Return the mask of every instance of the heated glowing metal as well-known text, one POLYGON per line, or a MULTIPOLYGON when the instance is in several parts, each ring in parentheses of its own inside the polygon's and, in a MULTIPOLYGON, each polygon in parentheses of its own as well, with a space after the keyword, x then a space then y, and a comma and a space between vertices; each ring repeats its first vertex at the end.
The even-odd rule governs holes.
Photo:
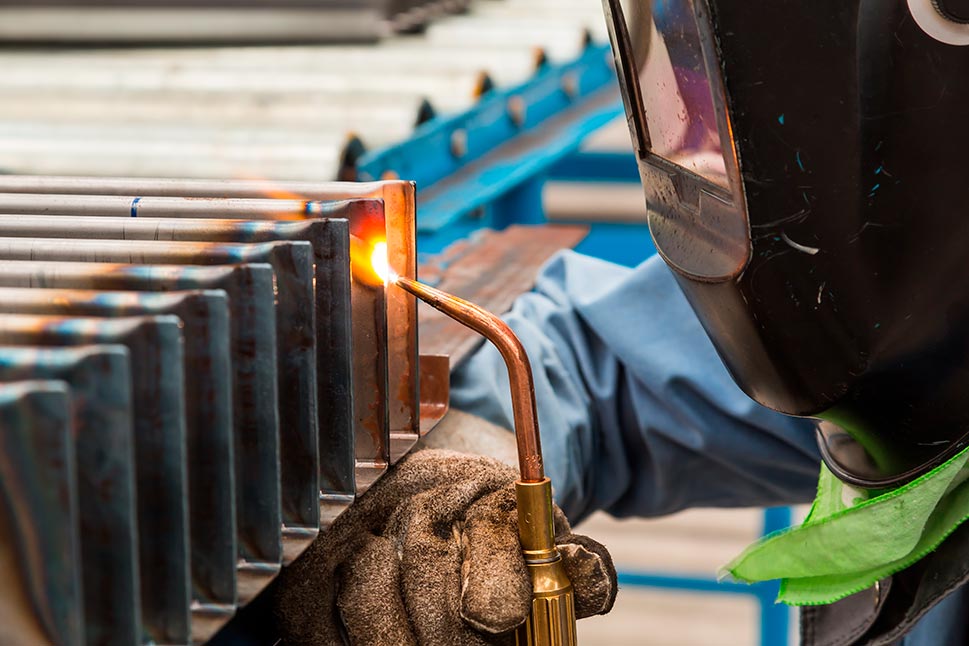
POLYGON ((387 243, 382 241, 374 244, 373 250, 371 254, 370 263, 376 273, 385 284, 392 281, 395 277, 392 273, 389 266, 387 247, 387 243))

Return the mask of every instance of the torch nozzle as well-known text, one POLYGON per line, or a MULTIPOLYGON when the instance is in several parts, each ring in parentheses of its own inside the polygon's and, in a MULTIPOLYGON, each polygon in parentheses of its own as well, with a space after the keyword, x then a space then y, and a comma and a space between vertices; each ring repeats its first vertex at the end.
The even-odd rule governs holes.
POLYGON ((494 344, 504 359, 509 375, 521 479, 516 484, 519 535, 524 559, 532 580, 532 606, 526 622, 515 631, 515 646, 575 646, 577 640, 573 589, 554 541, 554 523, 551 482, 544 474, 532 374, 529 361, 521 343, 512 330, 497 316, 472 303, 403 276, 396 276, 390 281, 438 310, 476 331, 494 344))
POLYGON ((529 361, 521 342, 507 324, 494 314, 470 302, 406 277, 398 276, 393 279, 393 283, 440 311, 476 331, 495 345, 505 362, 509 375, 521 480, 527 483, 536 483, 544 480, 544 473, 532 375, 529 361))

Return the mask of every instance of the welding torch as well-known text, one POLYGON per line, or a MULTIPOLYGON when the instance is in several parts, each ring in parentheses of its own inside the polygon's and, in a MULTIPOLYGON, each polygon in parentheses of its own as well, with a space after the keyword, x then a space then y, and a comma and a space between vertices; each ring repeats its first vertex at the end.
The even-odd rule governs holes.
POLYGON ((516 484, 519 535, 524 559, 531 577, 533 589, 531 612, 525 623, 516 630, 516 646, 574 646, 577 642, 573 590, 554 540, 551 481, 544 473, 533 381, 530 364, 521 342, 507 324, 495 315, 474 304, 409 278, 390 275, 388 280, 443 313, 479 333, 496 346, 505 362, 509 375, 520 476, 516 484))

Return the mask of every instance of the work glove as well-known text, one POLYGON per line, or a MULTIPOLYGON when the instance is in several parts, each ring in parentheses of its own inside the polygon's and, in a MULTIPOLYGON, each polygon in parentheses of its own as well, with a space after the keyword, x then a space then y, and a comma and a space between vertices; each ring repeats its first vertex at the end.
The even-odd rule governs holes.
MULTIPOLYGON (((354 646, 469 646, 514 644, 513 630, 524 621, 531 608, 531 583, 521 552, 517 530, 515 470, 493 459, 442 450, 423 450, 406 457, 345 512, 294 564, 283 570, 272 601, 283 646, 328 646, 348 643, 354 646)), ((617 589, 616 573, 607 549, 590 538, 574 535, 563 513, 555 507, 556 540, 574 588, 577 618, 607 613, 613 605, 617 589)))

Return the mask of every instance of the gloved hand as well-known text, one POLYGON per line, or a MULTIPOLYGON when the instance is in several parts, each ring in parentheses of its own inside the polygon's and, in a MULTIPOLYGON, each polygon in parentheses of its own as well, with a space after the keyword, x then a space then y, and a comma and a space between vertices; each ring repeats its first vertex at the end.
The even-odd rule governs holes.
MULTIPOLYGON (((406 457, 355 503, 295 563, 282 572, 273 603, 284 646, 351 644, 355 646, 469 646, 514 644, 513 630, 525 620, 531 605, 531 582, 520 552, 514 488, 515 470, 492 459, 441 450, 424 450, 406 457)), ((610 611, 617 591, 616 572, 606 548, 589 538, 572 534, 565 516, 556 508, 556 540, 575 591, 576 613, 581 618, 610 611)))

